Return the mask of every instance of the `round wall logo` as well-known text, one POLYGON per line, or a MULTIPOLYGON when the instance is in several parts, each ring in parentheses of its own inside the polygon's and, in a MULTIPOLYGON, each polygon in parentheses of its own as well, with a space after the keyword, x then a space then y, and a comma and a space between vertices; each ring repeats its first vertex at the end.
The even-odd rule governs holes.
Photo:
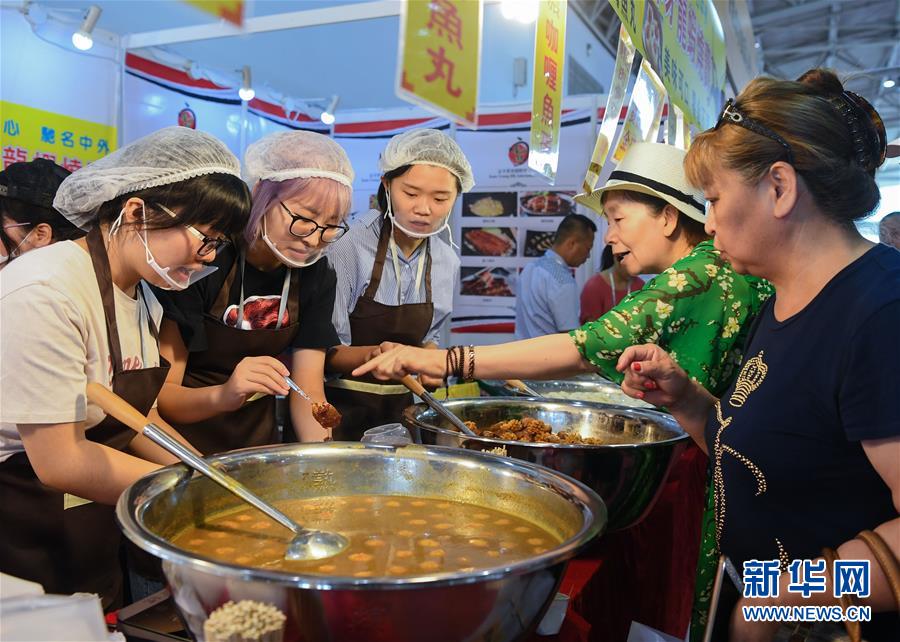
POLYGON ((196 129, 196 113, 187 106, 178 113, 177 122, 179 126, 196 129))
POLYGON ((529 144, 520 139, 510 147, 508 151, 508 158, 514 166, 519 166, 527 162, 529 153, 529 144))

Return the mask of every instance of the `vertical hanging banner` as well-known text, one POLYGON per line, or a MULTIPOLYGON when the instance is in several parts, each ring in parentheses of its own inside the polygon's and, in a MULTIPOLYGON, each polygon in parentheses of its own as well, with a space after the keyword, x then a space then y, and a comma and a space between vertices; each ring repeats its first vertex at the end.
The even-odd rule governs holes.
POLYGON ((36 158, 46 158, 73 172, 115 150, 116 139, 116 128, 105 124, 92 122, 5 101, 0 101, 0 118, 3 128, 1 138, 3 169, 12 163, 30 161, 36 158))
POLYGON ((187 4, 191 5, 201 10, 239 26, 243 26, 245 0, 182 0, 187 4))
POLYGON ((536 26, 533 83, 532 120, 528 166, 549 180, 551 184, 555 183, 559 158, 560 124, 564 71, 567 0, 540 0, 538 17, 536 26))
POLYGON ((682 109, 688 119, 703 130, 713 126, 722 104, 725 79, 726 51, 722 27, 712 0, 609 0, 637 49, 660 76, 673 102, 682 109))
POLYGON ((636 142, 655 142, 658 136, 660 121, 666 96, 665 90, 661 81, 645 60, 641 65, 641 69, 633 90, 621 136, 613 156, 616 163, 621 161, 629 147, 636 142))
POLYGON ((481 54, 482 0, 406 0, 402 5, 400 26, 399 59, 396 87, 397 96, 474 130, 477 126, 478 89, 481 54))
POLYGON ((619 123, 621 110, 624 102, 635 53, 635 49, 630 37, 624 28, 620 28, 619 40, 613 77, 591 159, 582 184, 582 193, 576 196, 575 200, 588 208, 597 209, 599 204, 592 195, 597 183, 619 123))

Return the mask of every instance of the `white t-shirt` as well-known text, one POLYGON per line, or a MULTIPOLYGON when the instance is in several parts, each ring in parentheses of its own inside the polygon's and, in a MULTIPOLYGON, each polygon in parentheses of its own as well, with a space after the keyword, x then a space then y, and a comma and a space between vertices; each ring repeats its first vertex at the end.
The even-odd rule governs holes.
MULTIPOLYGON (((87 402, 85 392, 87 382, 99 382, 111 386, 112 367, 102 302, 90 255, 73 241, 63 241, 23 254, 0 272, 0 462, 24 449, 15 424, 49 424, 85 421, 87 428, 95 426, 106 417, 99 407, 87 402)), ((157 343, 148 327, 148 308, 157 328, 162 317, 162 308, 148 287, 141 287, 143 298, 133 299, 115 286, 114 297, 124 371, 158 366, 160 361, 157 343)))

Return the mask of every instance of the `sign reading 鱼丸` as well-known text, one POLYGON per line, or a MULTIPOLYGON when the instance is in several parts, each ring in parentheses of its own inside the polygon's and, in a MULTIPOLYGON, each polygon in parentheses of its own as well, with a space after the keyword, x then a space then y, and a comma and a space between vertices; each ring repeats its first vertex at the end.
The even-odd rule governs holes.
POLYGON ((477 110, 481 46, 482 0, 408 0, 402 4, 398 71, 396 91, 399 97, 473 129, 477 127, 477 110))

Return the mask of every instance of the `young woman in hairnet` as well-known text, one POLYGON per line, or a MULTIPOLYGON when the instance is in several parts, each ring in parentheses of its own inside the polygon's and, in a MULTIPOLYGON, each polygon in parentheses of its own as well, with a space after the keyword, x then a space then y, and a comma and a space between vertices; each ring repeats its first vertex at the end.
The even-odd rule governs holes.
POLYGON ((182 289, 214 270, 209 265, 230 235, 244 228, 250 208, 249 191, 241 180, 238 161, 221 142, 207 134, 177 126, 157 131, 72 174, 61 183, 52 206, 74 224, 89 231, 84 239, 63 241, 30 251, 4 269, 0 293, 0 320, 3 359, 0 363, 0 524, 0 571, 41 583, 47 593, 97 592, 108 609, 120 601, 122 581, 117 554, 120 534, 113 517, 113 506, 124 488, 145 474, 177 459, 102 412, 85 398, 88 382, 102 383, 155 421, 160 421, 153 407, 169 366, 160 356, 156 330, 163 310, 141 280, 165 289, 182 289))
POLYGON ((333 320, 342 344, 329 353, 328 368, 344 376, 328 381, 329 397, 344 417, 335 438, 358 439, 364 430, 380 424, 399 421, 401 411, 413 401, 404 386, 371 379, 350 378, 349 372, 394 343, 435 348, 443 324, 447 321, 452 310, 453 294, 458 282, 460 261, 452 247, 436 236, 449 227, 449 218, 457 196, 475 185, 470 165, 459 146, 448 135, 433 129, 415 129, 391 138, 379 162, 383 173, 377 197, 379 208, 360 218, 329 255, 339 279, 333 320))
POLYGON ((245 171, 253 190, 251 215, 241 240, 218 254, 213 264, 219 272, 185 291, 160 296, 166 312, 162 330, 162 351, 172 365, 160 398, 160 413, 204 454, 279 442, 274 395, 289 395, 291 421, 302 441, 319 441, 330 438, 329 419, 336 424, 334 413, 321 413, 325 399, 323 386, 325 351, 340 342, 330 321, 335 299, 335 274, 323 256, 325 248, 348 232, 344 220, 350 208, 353 171, 345 151, 327 136, 311 132, 293 131, 268 135, 250 146, 245 154, 245 171), (316 408, 289 389, 285 377, 289 375, 310 396, 316 408), (291 355, 290 370, 277 357, 288 351, 291 355))

